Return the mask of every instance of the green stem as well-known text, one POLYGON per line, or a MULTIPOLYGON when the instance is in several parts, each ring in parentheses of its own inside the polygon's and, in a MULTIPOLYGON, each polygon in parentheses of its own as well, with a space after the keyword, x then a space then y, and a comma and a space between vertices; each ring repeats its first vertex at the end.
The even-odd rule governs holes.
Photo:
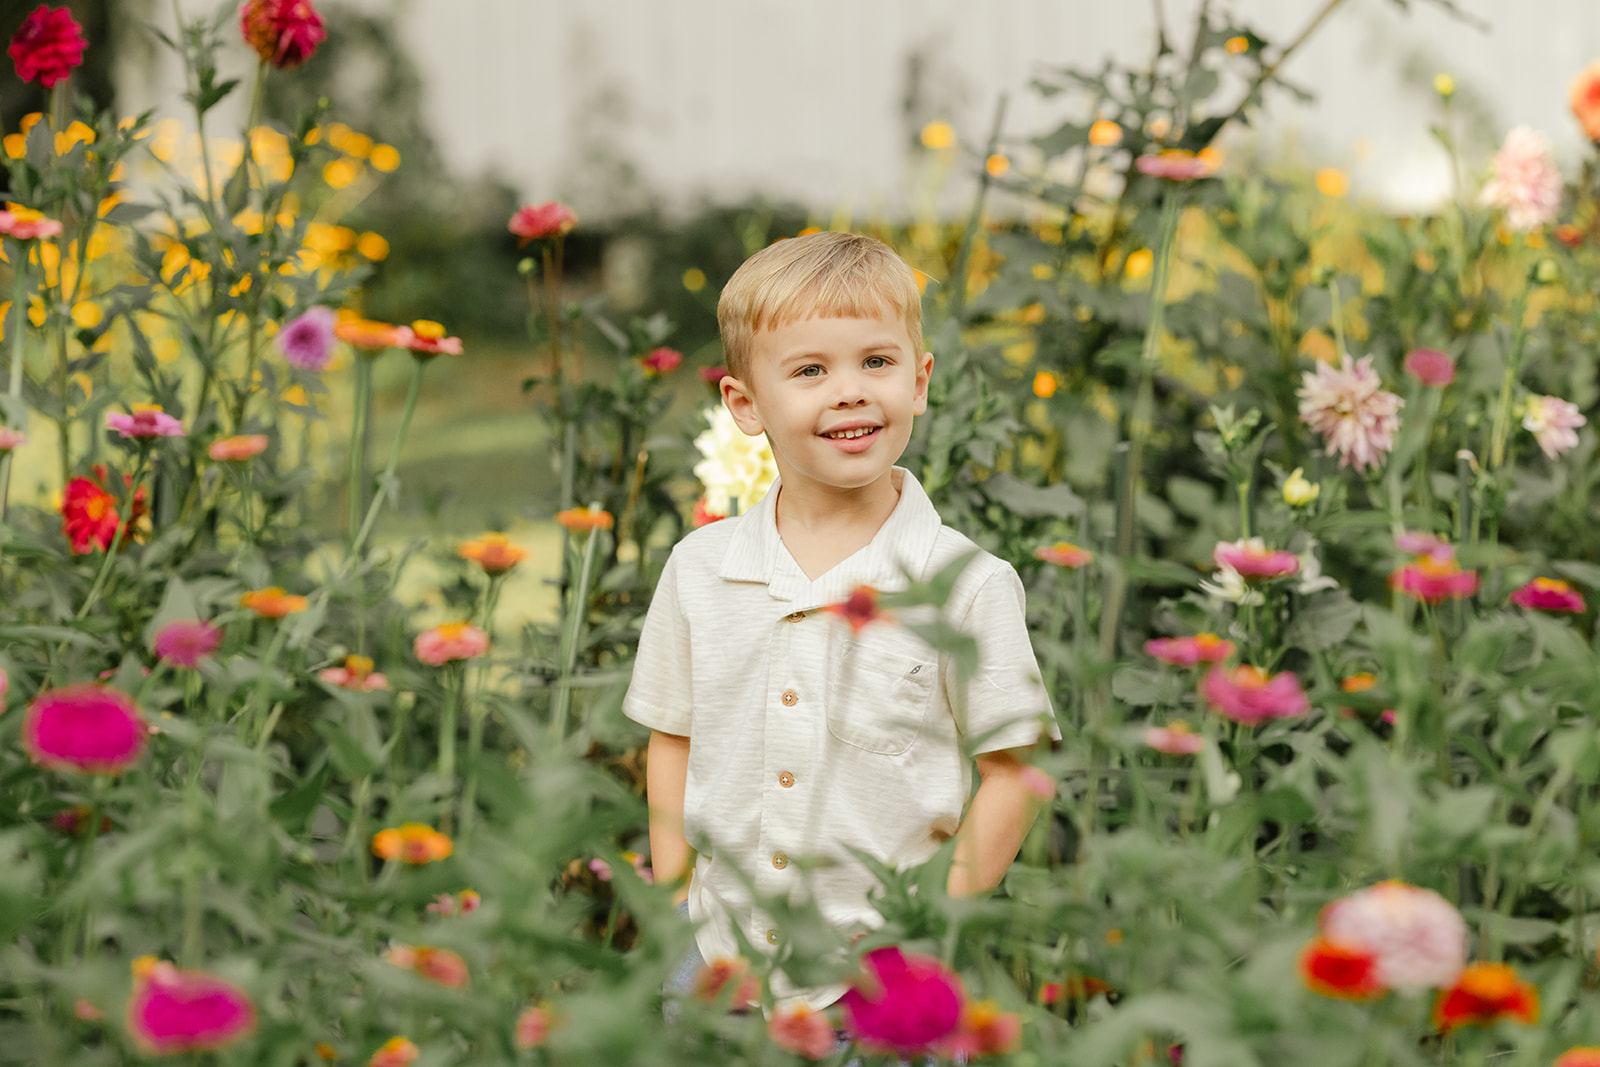
POLYGON ((587 599, 598 539, 597 531, 588 532, 574 596, 569 604, 560 657, 561 672, 558 678, 552 717, 552 732, 559 739, 564 739, 571 701, 571 685, 587 612, 587 599))
POLYGON ((1328 283, 1331 301, 1331 325, 1334 333, 1338 355, 1342 358, 1348 354, 1342 322, 1342 307, 1338 284, 1338 279, 1335 275, 1328 283))
POLYGON ((372 359, 359 352, 356 357, 351 436, 347 460, 348 498, 348 528, 352 557, 356 554, 364 500, 363 470, 365 458, 362 445, 370 401, 372 366, 372 359))
MULTIPOLYGON (((23 242, 12 242, 10 248, 13 270, 11 362, 8 396, 12 404, 6 414, 6 425, 10 428, 21 406, 24 366, 27 300, 29 288, 26 268, 27 243, 23 242)), ((8 449, 0 461, 0 521, 7 519, 9 503, 9 490, 13 461, 13 451, 8 449)), ((12 427, 26 430, 25 421, 23 427, 12 427)))
POLYGON ((1527 293, 1525 288, 1515 301, 1512 311, 1512 342, 1493 419, 1486 459, 1490 472, 1497 471, 1504 459, 1510 419, 1511 395, 1515 384, 1520 375, 1526 332, 1524 325, 1527 302, 1527 293))
POLYGON ((383 502, 387 495, 387 486, 391 483, 419 400, 423 376, 429 360, 418 358, 414 360, 414 368, 399 424, 380 480, 382 488, 374 497, 354 539, 351 550, 352 559, 359 555, 374 527, 383 502))
POLYGON ((265 653, 259 663, 256 685, 252 694, 249 722, 252 727, 259 725, 258 736, 258 748, 264 748, 271 729, 276 724, 276 716, 267 716, 267 702, 271 688, 271 672, 287 640, 290 626, 280 621, 265 653))
POLYGON ((128 488, 128 493, 121 519, 88 594, 75 617, 80 620, 86 616, 101 594, 130 524, 136 495, 145 472, 149 455, 149 444, 142 441, 134 477, 128 488))
MULTIPOLYGON (((455 794, 456 742, 460 705, 465 681, 465 667, 461 661, 452 661, 448 667, 449 675, 446 682, 446 699, 439 726, 437 775, 446 785, 448 798, 455 794)), ((447 798, 441 820, 443 832, 448 833, 451 825, 453 804, 447 798)))

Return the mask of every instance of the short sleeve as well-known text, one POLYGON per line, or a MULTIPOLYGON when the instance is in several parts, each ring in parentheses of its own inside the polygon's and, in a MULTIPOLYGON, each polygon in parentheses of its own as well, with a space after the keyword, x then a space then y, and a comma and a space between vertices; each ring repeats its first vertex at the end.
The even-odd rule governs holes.
MULTIPOLYGON (((978 642, 979 666, 967 689, 964 736, 973 740, 975 753, 1030 746, 1038 740, 1042 732, 1058 742, 1061 736, 1042 682, 1026 624, 1024 587, 1012 566, 997 560, 993 572, 982 580, 959 627, 978 642)), ((953 669, 945 676, 951 708, 960 709, 959 681, 953 669)))
POLYGON ((653 730, 684 736, 689 735, 692 717, 690 674, 690 637, 687 619, 683 613, 677 587, 677 555, 675 551, 668 559, 647 612, 641 634, 631 680, 621 708, 627 717, 653 730))

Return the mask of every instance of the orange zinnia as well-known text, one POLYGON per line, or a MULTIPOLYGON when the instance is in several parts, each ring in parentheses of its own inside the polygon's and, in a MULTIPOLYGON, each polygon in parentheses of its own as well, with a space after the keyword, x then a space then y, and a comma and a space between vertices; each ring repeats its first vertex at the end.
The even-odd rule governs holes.
POLYGON ((1574 79, 1570 87, 1569 97, 1571 108, 1586 136, 1593 141, 1600 142, 1600 59, 1585 67, 1574 79))
POLYGON ((571 532, 583 532, 601 529, 612 529, 614 519, 610 513, 598 508, 579 507, 557 512, 556 521, 571 532))
POLYGON ((413 332, 410 328, 359 318, 341 319, 335 326, 335 333, 338 338, 358 348, 379 351, 392 347, 407 347, 412 340, 413 332))
POLYGON ((1434 1008, 1434 1023, 1445 1033, 1468 1024, 1487 1025, 1506 1017, 1530 1026, 1539 1020, 1540 1006, 1537 988, 1517 975, 1514 969, 1503 963, 1477 962, 1466 967, 1452 987, 1440 993, 1434 1008))
POLYGON ((255 434, 229 437, 216 440, 208 447, 208 454, 214 461, 238 461, 250 458, 263 452, 270 443, 267 435, 255 434))
POLYGON ((879 609, 879 592, 870 586, 862 585, 854 588, 844 601, 824 607, 822 610, 837 615, 850 626, 852 634, 858 634, 866 626, 876 621, 887 618, 886 614, 879 609))
POLYGON ((420 865, 447 858, 453 853, 453 843, 448 836, 424 824, 406 823, 397 828, 386 828, 374 834, 371 847, 374 854, 385 860, 397 860, 414 865, 420 865))
POLYGON ((491 575, 503 574, 513 568, 527 556, 526 550, 512 544, 507 536, 501 533, 487 533, 476 539, 462 543, 457 550, 462 558, 478 563, 485 573, 491 575))
POLYGON ((260 616, 270 618, 281 618, 287 615, 305 610, 309 601, 303 596, 287 594, 281 587, 269 587, 247 592, 240 597, 240 605, 254 611, 260 616))

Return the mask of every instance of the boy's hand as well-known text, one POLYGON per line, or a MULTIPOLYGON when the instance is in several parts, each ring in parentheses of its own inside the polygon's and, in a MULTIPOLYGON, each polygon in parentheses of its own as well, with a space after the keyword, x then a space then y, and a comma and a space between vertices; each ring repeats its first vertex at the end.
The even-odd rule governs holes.
POLYGON ((687 899, 691 851, 684 835, 683 820, 684 798, 690 743, 689 737, 653 731, 648 744, 646 778, 652 868, 657 885, 677 885, 673 899, 675 905, 687 899))

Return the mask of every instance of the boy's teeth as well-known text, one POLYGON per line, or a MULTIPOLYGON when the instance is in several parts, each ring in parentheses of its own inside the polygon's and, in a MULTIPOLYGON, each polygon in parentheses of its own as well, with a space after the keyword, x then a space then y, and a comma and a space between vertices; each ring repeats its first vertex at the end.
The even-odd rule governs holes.
POLYGON ((873 431, 873 428, 858 428, 858 429, 835 432, 826 435, 833 439, 848 439, 863 436, 873 431))

